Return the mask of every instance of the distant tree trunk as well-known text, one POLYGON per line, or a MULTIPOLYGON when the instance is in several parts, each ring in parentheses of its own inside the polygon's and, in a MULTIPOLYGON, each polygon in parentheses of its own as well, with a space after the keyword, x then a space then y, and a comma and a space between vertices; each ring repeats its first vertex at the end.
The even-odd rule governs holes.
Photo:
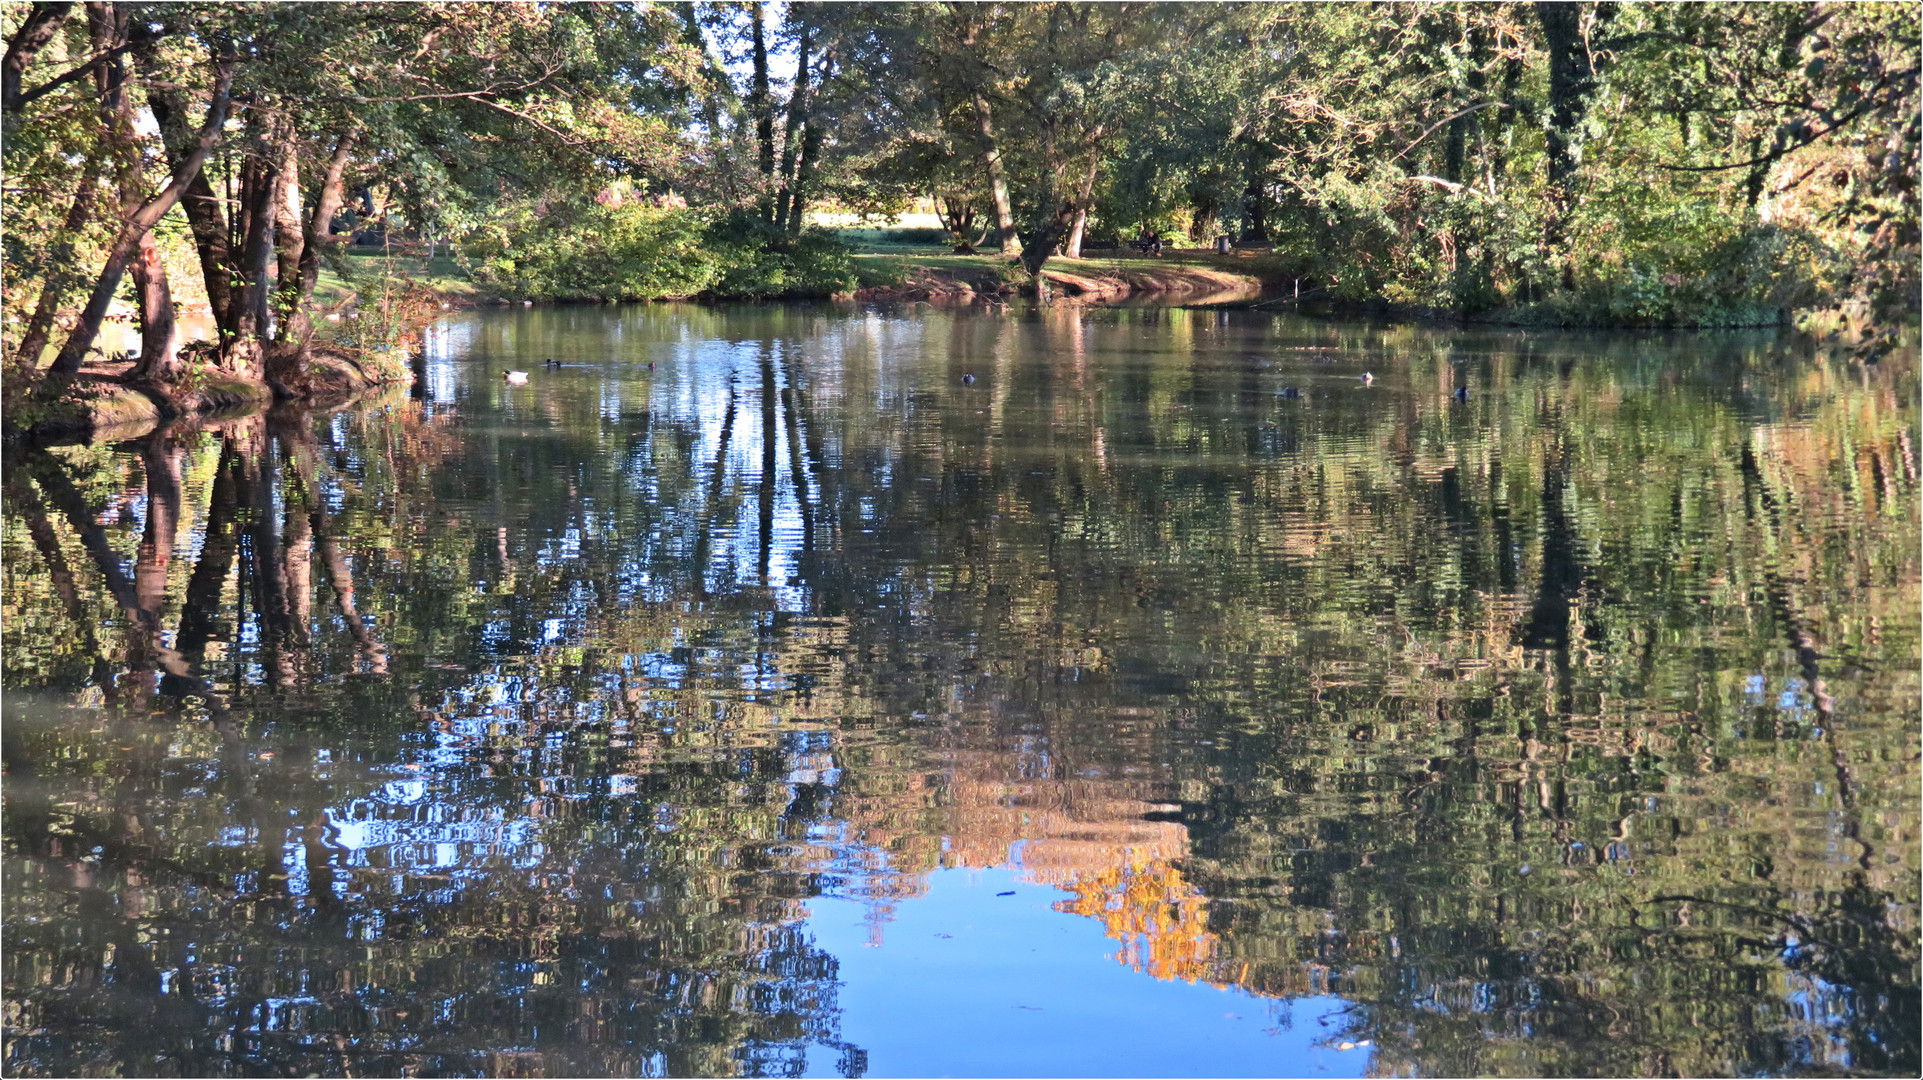
POLYGON ((1048 286, 1043 274, 1045 263, 1068 232, 1075 217, 1076 208, 1067 201, 1055 199, 1056 210, 1041 220, 1035 234, 1024 248, 1021 257, 1031 279, 1031 286, 1036 299, 1046 302, 1049 297, 1048 286))
POLYGON ((1244 193, 1243 209, 1247 224, 1241 240, 1245 243, 1266 243, 1270 240, 1266 230, 1266 211, 1264 186, 1259 176, 1252 176, 1244 193))
POLYGON ((1268 161, 1260 149, 1252 144, 1243 144, 1246 178, 1242 199, 1244 226, 1241 243, 1268 243, 1270 239, 1266 229, 1267 215, 1266 173, 1268 161))
POLYGON ((972 95, 974 109, 983 150, 983 162, 988 175, 995 218, 996 240, 1004 256, 1014 258, 1023 255, 1023 246, 1017 234, 1007 180, 999 146, 994 133, 989 103, 983 93, 976 91, 972 95))
POLYGON ((731 203, 738 195, 727 140, 723 137, 721 115, 724 96, 732 98, 732 86, 710 50, 701 28, 698 12, 693 3, 673 5, 680 9, 684 23, 682 38, 685 45, 701 53, 704 59, 701 75, 706 86, 701 96, 702 119, 708 144, 714 154, 713 164, 721 182, 723 195, 731 203))
MULTIPOLYGON (((1064 249, 1064 257, 1079 259, 1093 190, 1098 175, 1100 160, 1098 155, 1092 153, 1089 167, 1079 190, 1072 224, 1064 249)), ((1100 138, 1101 130, 1098 126, 1094 134, 1096 138, 1100 138)))
POLYGON ((1197 240, 1207 243, 1219 233, 1219 205, 1212 195, 1204 193, 1196 197, 1193 202, 1194 217, 1197 240))
MULTIPOLYGON (((787 230, 790 236, 798 236, 804 226, 806 206, 819 165, 821 148, 826 133, 823 125, 811 117, 805 117, 799 157, 793 187, 793 196, 789 210, 787 230)), ((810 110, 812 110, 812 101, 835 76, 837 68, 837 51, 832 47, 823 55, 821 70, 810 93, 810 110)))
POLYGON ((973 254, 976 249, 976 242, 969 239, 974 230, 974 225, 977 214, 974 204, 965 196, 961 198, 944 198, 940 191, 930 193, 938 215, 949 234, 954 252, 958 254, 973 254))
POLYGON ((128 264, 138 248, 139 240, 179 199, 199 171, 218 138, 225 123, 234 68, 233 61, 223 60, 217 64, 214 90, 208 116, 193 151, 179 167, 168 186, 124 221, 108 252, 93 293, 77 325, 48 372, 65 378, 78 372, 83 356, 94 340, 128 264))

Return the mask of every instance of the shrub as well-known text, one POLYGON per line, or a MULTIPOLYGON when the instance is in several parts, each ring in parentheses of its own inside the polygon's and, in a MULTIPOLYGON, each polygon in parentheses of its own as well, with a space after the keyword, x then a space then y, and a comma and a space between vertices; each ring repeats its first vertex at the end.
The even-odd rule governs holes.
POLYGON ((466 245, 476 280, 512 297, 560 300, 650 300, 686 298, 701 295, 725 298, 763 298, 781 296, 826 296, 857 287, 851 251, 826 230, 810 227, 795 238, 778 233, 746 212, 720 216, 690 209, 666 209, 635 203, 615 206, 587 203, 558 207, 520 201, 500 208, 466 245))
POLYGON ((557 208, 523 200, 503 207, 469 239, 464 250, 474 263, 474 280, 514 297, 572 300, 604 299, 647 300, 689 297, 709 290, 724 275, 724 258, 707 243, 708 216, 697 211, 654 207, 634 201, 613 207, 589 202, 557 208))

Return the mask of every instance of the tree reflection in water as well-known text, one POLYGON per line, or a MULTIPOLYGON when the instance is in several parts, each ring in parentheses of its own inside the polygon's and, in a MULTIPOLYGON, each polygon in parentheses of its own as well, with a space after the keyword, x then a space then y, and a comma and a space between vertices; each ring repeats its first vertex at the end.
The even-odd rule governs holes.
POLYGON ((1917 501, 1914 364, 1855 369, 1760 339, 1599 342, 1307 324, 1252 314, 1144 309, 902 317, 800 309, 491 312, 444 324, 419 398, 161 433, 129 445, 18 452, 5 473, 7 1069, 16 1073, 794 1074, 808 1062, 865 1068, 838 1031, 836 959, 813 946, 803 904, 819 894, 864 898, 881 922, 939 866, 1017 865, 1117 938, 1117 959, 1155 977, 1352 999, 1379 1072, 1553 1074, 1916 1070, 1917 501), (490 368, 538 354, 580 363, 529 388, 502 387, 490 368))

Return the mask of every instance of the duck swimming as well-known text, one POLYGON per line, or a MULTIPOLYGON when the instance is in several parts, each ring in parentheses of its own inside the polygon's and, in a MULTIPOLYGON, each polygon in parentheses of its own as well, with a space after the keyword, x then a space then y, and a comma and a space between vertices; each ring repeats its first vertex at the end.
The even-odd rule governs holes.
POLYGON ((511 385, 525 385, 528 381, 528 373, 525 371, 510 370, 503 373, 503 377, 505 382, 511 385))
POLYGON ((1469 397, 1469 392, 1467 387, 1458 387, 1454 393, 1454 399, 1458 402, 1466 402, 1469 397))
POLYGON ((1287 400, 1296 400, 1300 398, 1301 394, 1299 388, 1292 386, 1283 388, 1280 395, 1287 400))
POLYGON ((961 380, 964 385, 972 385, 975 381, 975 376, 971 373, 965 373, 961 376, 961 380))

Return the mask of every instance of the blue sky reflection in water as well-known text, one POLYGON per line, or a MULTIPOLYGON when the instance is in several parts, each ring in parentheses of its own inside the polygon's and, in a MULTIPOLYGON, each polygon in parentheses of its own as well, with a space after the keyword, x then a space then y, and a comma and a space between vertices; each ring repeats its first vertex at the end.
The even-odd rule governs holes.
POLYGON ((112 446, 56 448, 9 458, 4 509, 6 1067, 9 1072, 649 1074, 1593 1074, 1916 1071, 1918 480, 1914 361, 1862 368, 1764 334, 1597 338, 1321 324, 1263 313, 1153 309, 966 312, 659 306, 478 311, 435 328, 421 390, 330 415, 278 414, 112 446))
MULTIPOLYGON (((927 893, 884 912, 852 899, 811 900, 809 926, 819 945, 840 957, 842 1038, 863 1048, 876 1076, 1362 1076, 1366 1071, 1370 1050, 1347 1036, 1347 1003, 1337 998, 1270 999, 1184 980, 1150 980, 1118 959, 1116 942, 1103 936, 1101 923, 1058 910, 1063 891, 1030 883, 1015 871, 948 869, 932 873, 927 893)), ((810 1075, 836 1076, 836 1062, 811 1052, 810 1075)))

